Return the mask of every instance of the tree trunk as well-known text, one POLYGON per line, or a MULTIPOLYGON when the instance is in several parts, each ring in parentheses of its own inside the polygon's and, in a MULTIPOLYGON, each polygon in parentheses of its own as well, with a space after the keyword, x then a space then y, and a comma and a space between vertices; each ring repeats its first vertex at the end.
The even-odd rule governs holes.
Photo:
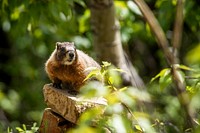
POLYGON ((91 11, 91 24, 93 32, 94 40, 93 38, 93 43, 95 47, 95 50, 100 61, 106 61, 110 62, 117 67, 122 69, 126 71, 128 73, 123 73, 122 76, 124 85, 130 85, 139 88, 144 88, 144 84, 141 78, 140 78, 132 64, 128 58, 125 54, 123 50, 121 41, 120 30, 119 32, 120 27, 119 23, 115 16, 115 9, 113 0, 86 0, 86 2, 91 11))

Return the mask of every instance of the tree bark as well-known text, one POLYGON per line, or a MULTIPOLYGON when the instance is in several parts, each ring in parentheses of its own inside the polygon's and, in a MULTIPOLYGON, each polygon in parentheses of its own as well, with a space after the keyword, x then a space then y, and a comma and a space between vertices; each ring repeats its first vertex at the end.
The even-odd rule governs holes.
POLYGON ((120 32, 120 26, 118 21, 115 16, 115 9, 113 0, 86 0, 86 2, 91 11, 91 25, 93 33, 93 38, 94 36, 93 42, 97 55, 101 62, 102 61, 106 61, 110 62, 117 67, 126 71, 126 73, 122 73, 122 77, 124 85, 130 85, 139 88, 145 88, 145 86, 142 80, 137 73, 131 62, 125 54, 122 46, 120 32))

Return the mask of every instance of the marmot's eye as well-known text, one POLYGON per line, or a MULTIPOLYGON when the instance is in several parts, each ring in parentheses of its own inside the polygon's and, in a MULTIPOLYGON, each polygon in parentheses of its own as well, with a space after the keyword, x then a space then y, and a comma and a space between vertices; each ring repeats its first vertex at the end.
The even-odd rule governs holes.
POLYGON ((65 52, 65 48, 63 47, 61 47, 60 51, 64 53, 65 52))

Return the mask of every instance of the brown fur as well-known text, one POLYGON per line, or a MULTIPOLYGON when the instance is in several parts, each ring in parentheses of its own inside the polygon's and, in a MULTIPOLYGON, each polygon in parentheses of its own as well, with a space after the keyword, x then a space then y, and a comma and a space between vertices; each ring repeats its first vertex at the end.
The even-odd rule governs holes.
POLYGON ((61 84, 62 82, 62 87, 67 87, 65 88, 76 90, 74 91, 79 91, 80 87, 85 84, 83 82, 86 77, 88 73, 85 72, 85 69, 89 67, 95 67, 100 68, 100 65, 90 57, 81 51, 80 50, 76 50, 73 44, 73 43, 68 42, 64 42, 60 43, 58 41, 56 48, 53 52, 50 57, 47 61, 45 65, 45 68, 46 72, 53 83, 54 86, 60 88, 61 88, 61 84), (63 47, 64 47, 67 52, 69 49, 73 52, 72 53, 74 52, 74 60, 70 62, 71 64, 64 62, 64 60, 68 60, 69 56, 68 57, 67 53, 61 51, 58 47, 63 47), (60 46, 59 46, 58 46, 59 43, 60 46))

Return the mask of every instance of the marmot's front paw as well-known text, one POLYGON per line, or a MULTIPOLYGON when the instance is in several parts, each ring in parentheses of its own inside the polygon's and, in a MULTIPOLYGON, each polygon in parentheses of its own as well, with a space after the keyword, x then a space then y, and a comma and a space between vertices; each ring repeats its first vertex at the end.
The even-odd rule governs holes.
POLYGON ((68 93, 75 96, 79 93, 75 90, 68 90, 68 93))
POLYGON ((62 89, 61 84, 59 83, 53 83, 53 87, 57 88, 58 89, 62 89))

